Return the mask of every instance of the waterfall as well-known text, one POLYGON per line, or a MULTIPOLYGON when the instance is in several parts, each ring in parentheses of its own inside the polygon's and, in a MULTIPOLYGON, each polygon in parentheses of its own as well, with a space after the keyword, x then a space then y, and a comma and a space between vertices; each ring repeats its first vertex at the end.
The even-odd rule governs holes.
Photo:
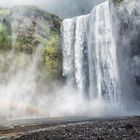
POLYGON ((66 38, 63 40, 63 44, 67 45, 66 46, 63 50, 63 59, 64 57, 63 66, 64 71, 63 75, 67 75, 68 79, 69 79, 68 82, 69 85, 73 85, 74 81, 75 81, 74 70, 75 70, 74 65, 74 46, 73 48, 74 44, 73 45, 74 41, 74 36, 75 32, 74 34, 75 26, 75 21, 70 19, 68 19, 64 21, 63 24, 65 25, 63 29, 62 28, 64 35, 63 33, 63 38, 66 38))
POLYGON ((63 51, 63 59, 64 57, 63 66, 63 75, 67 77, 67 82, 72 85, 76 85, 76 88, 79 89, 82 94, 86 94, 90 99, 109 99, 113 102, 119 99, 119 92, 118 81, 119 79, 118 74, 117 61, 116 50, 116 46, 113 35, 111 19, 110 14, 109 1, 101 4, 94 8, 90 14, 78 17, 71 19, 66 19, 63 21, 62 28, 63 51))

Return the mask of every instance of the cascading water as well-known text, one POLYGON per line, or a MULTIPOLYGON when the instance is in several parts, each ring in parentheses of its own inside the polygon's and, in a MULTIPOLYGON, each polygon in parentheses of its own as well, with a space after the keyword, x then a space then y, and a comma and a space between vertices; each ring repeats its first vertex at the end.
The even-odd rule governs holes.
POLYGON ((121 2, 113 1, 107 1, 95 7, 91 13, 87 15, 82 16, 71 19, 65 19, 62 24, 62 33, 63 61, 64 59, 63 68, 63 74, 66 78, 68 83, 72 86, 74 85, 80 91, 81 95, 89 98, 88 102, 91 103, 89 108, 96 114, 98 112, 96 109, 102 110, 101 112, 108 109, 110 114, 114 110, 124 114, 130 115, 139 113, 140 98, 139 91, 140 93, 139 74, 139 58, 140 54, 139 47, 140 15, 140 11, 138 7, 138 1, 134 1, 125 0, 121 2))
POLYGON ((63 35, 63 47, 64 65, 63 63, 64 71, 64 76, 67 76, 68 83, 72 78, 74 83, 76 83, 76 87, 83 93, 87 93, 90 99, 99 98, 109 98, 111 101, 116 100, 119 93, 118 88, 118 78, 117 65, 116 52, 116 48, 113 36, 112 29, 111 21, 109 11, 109 2, 106 2, 100 5, 99 5, 88 15, 83 16, 72 19, 67 19, 63 21, 62 29, 63 35))

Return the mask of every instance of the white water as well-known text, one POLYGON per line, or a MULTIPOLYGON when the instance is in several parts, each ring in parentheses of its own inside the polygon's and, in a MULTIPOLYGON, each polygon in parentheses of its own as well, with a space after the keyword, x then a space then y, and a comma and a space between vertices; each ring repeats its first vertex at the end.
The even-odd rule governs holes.
POLYGON ((64 20, 62 28, 63 32, 63 51, 64 61, 63 65, 64 69, 64 74, 67 78, 68 83, 71 77, 76 84, 78 89, 83 93, 87 92, 90 98, 91 99, 100 98, 108 98, 113 102, 113 100, 117 100, 118 92, 118 78, 116 52, 116 48, 114 40, 112 33, 112 28, 109 11, 109 4, 110 3, 106 2, 100 5, 99 5, 88 15, 82 16, 72 19, 68 19, 64 20))
MULTIPOLYGON (((127 51, 128 53, 129 47, 124 49, 128 49, 124 54, 122 49, 125 45, 131 46, 127 41, 131 38, 125 38, 125 34, 123 37, 126 39, 125 42, 121 42, 122 47, 118 47, 118 43, 116 43, 117 39, 117 34, 120 28, 118 26, 114 21, 118 22, 117 17, 113 21, 113 11, 110 6, 113 6, 107 1, 94 8, 90 14, 78 17, 71 19, 64 19, 62 26, 63 50, 63 56, 64 60, 63 67, 63 75, 67 78, 67 82, 76 87, 80 92, 82 96, 89 98, 89 102, 92 102, 94 105, 94 101, 100 102, 104 106, 102 110, 106 110, 106 103, 110 108, 110 113, 114 108, 114 114, 116 110, 119 110, 125 112, 127 106, 127 109, 131 108, 133 103, 134 107, 136 102, 134 100, 134 96, 132 90, 132 85, 129 85, 131 79, 127 77, 130 74, 126 73, 130 70, 128 66, 129 53, 126 54, 127 57, 124 56, 127 51), (124 55, 122 61, 119 57, 124 55), (126 81, 123 84, 122 81, 126 81), (113 32, 116 31, 116 34, 113 32)), ((123 9, 120 15, 127 11, 123 9)), ((96 105, 97 109, 99 106, 97 103, 96 105)), ((117 11, 114 13, 117 15, 117 11)), ((93 108, 93 112, 96 113, 93 108)), ((131 18, 130 14, 129 17, 127 18, 131 18)))

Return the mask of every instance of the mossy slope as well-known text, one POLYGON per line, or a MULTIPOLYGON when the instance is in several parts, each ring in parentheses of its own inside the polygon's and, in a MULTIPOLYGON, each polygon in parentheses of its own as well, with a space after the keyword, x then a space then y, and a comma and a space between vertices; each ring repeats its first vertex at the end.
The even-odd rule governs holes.
POLYGON ((43 65, 46 72, 46 76, 47 78, 55 80, 61 77, 61 60, 60 39, 60 32, 61 20, 60 18, 41 9, 33 6, 16 6, 15 8, 9 9, 0 8, 0 49, 2 50, 9 49, 7 50, 13 49, 16 51, 21 53, 21 52, 29 54, 29 55, 36 50, 37 47, 42 46, 43 52, 42 57, 43 65))

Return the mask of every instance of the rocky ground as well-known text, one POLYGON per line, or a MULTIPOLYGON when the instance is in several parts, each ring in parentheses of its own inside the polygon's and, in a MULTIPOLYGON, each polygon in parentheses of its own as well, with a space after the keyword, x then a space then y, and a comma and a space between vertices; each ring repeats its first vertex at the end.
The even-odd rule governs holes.
POLYGON ((83 120, 79 121, 60 121, 50 122, 39 124, 18 125, 16 125, 12 127, 7 128, 1 127, 0 133, 1 135, 1 139, 4 140, 140 140, 140 118, 138 117, 135 117, 131 118, 127 118, 99 119, 90 119, 86 121, 83 120))

